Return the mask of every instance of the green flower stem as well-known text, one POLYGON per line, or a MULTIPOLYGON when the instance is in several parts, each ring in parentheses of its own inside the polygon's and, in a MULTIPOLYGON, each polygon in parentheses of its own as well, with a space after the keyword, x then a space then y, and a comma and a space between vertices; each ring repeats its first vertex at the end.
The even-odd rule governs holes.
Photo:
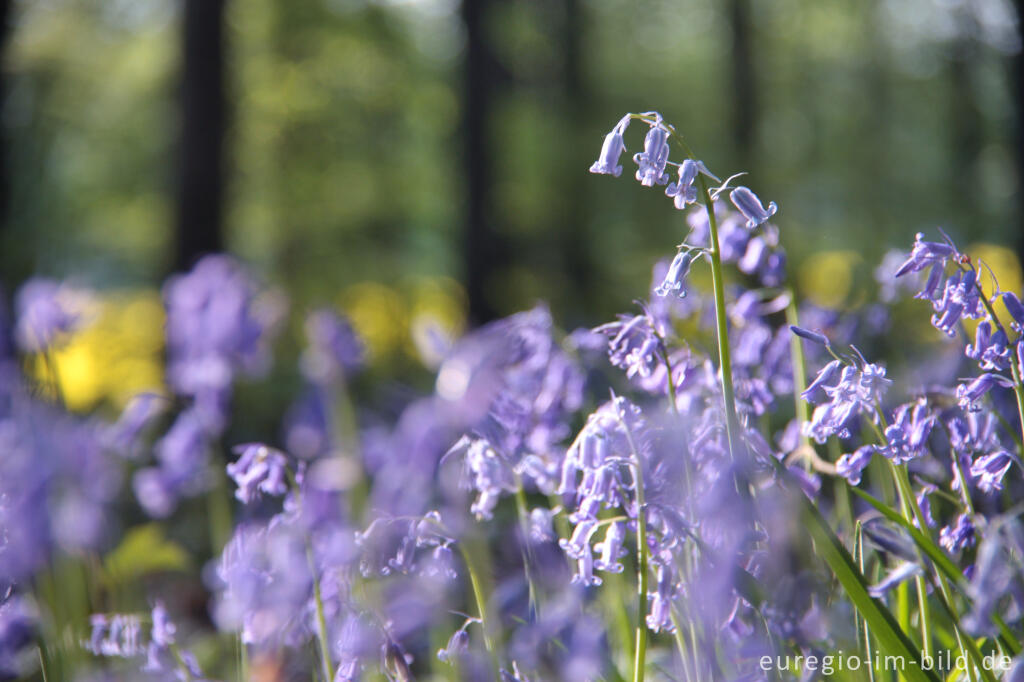
MULTIPOLYGON (((333 680, 333 664, 331 660, 329 639, 319 579, 313 550, 311 537, 307 536, 305 540, 307 560, 311 576, 314 602, 316 609, 316 624, 317 636, 321 657, 322 670, 325 681, 333 680)), ((297 503, 301 508, 303 501, 301 489, 294 473, 290 468, 286 468, 285 472, 291 489, 297 503)))
POLYGON ((319 644, 324 680, 333 680, 333 666, 330 653, 330 647, 319 579, 317 573, 311 542, 307 539, 306 545, 307 557, 311 573, 314 600, 316 608, 317 637, 319 644))
MULTIPOLYGON (((802 427, 809 421, 809 410, 807 402, 802 399, 798 389, 807 387, 807 374, 806 361, 801 340, 796 334, 790 334, 790 350, 794 389, 793 393, 794 401, 794 413, 800 427, 800 442, 801 450, 806 455, 802 457, 806 471, 812 468, 814 458, 813 454, 814 450, 809 436, 805 434, 802 427)), ((787 323, 794 326, 799 326, 799 320, 794 291, 788 289, 789 302, 786 308, 787 323)))
POLYGON ((464 542, 459 545, 469 576, 474 599, 477 605, 478 614, 482 629, 485 648, 489 655, 495 681, 501 678, 499 658, 494 643, 494 624, 488 619, 486 591, 482 580, 483 576, 474 557, 477 548, 468 548, 464 542))
POLYGON ((698 178, 705 201, 705 207, 708 218, 711 246, 711 269, 716 312, 717 338, 719 357, 719 369, 726 415, 725 421, 727 441, 730 454, 734 462, 739 452, 736 439, 738 427, 731 367, 730 349, 728 340, 727 315, 725 304, 724 281, 718 233, 718 227, 712 198, 702 175, 698 174, 698 178))
POLYGON ((521 554, 524 566, 524 570, 528 585, 530 613, 535 615, 539 613, 539 595, 533 574, 532 567, 535 562, 535 557, 530 540, 529 509, 524 487, 521 477, 516 473, 516 481, 515 500, 522 541, 521 554))
POLYGON ((637 448, 628 424, 622 415, 618 414, 619 421, 623 427, 632 455, 637 509, 637 528, 636 532, 637 546, 637 620, 635 642, 635 651, 633 675, 633 682, 643 682, 645 674, 645 666, 647 643, 647 629, 645 615, 647 611, 648 569, 649 558, 646 537, 646 525, 645 498, 642 468, 637 448))

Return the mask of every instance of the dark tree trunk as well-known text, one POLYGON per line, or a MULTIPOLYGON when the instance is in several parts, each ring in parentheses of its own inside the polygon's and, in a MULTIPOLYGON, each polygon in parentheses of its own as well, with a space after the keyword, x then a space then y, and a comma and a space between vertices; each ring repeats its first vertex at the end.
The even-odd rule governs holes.
POLYGON ((491 0, 463 0, 461 11, 467 38, 465 57, 463 117, 463 158, 466 194, 463 252, 470 323, 476 326, 495 318, 495 308, 487 293, 487 279, 494 269, 496 258, 495 232, 490 213, 488 197, 491 184, 491 160, 488 127, 492 106, 492 92, 493 62, 485 33, 487 12, 491 0))
POLYGON ((560 312, 574 323, 591 318, 593 302, 591 298, 593 274, 593 260, 587 237, 589 214, 586 198, 587 183, 593 178, 585 172, 595 145, 581 125, 587 114, 587 90, 584 83, 581 60, 584 25, 580 0, 564 0, 564 12, 562 30, 563 54, 562 86, 566 124, 564 155, 570 165, 563 172, 566 184, 564 215, 558 230, 560 236, 559 251, 573 295, 568 300, 572 308, 560 312))
MULTIPOLYGON (((1011 70, 1012 84, 1015 107, 1014 126, 1017 169, 1017 192, 1018 210, 1016 222, 1017 227, 1014 231, 1016 238, 1015 248, 1019 259, 1024 264, 1024 49, 1018 49, 1017 53, 1012 57, 1011 70)), ((1024 24, 1024 0, 1016 0, 1015 7, 1017 14, 1019 31, 1024 24)))
POLYGON ((734 142, 739 165, 743 170, 753 171, 754 149, 756 142, 756 77, 753 60, 753 37, 750 0, 731 0, 729 14, 733 40, 731 55, 731 64, 734 108, 732 121, 734 142))
POLYGON ((223 246, 224 165, 226 118, 225 76, 225 0, 184 0, 183 61, 181 88, 181 127, 176 226, 176 240, 175 269, 188 269, 201 254, 222 250, 223 246))
POLYGON ((950 139, 951 161, 949 168, 948 185, 951 197, 960 197, 953 208, 957 209, 957 217, 965 229, 981 214, 982 210, 976 199, 978 194, 977 161, 983 142, 983 120, 975 99, 975 67, 979 49, 975 38, 977 27, 973 14, 967 10, 957 13, 957 25, 960 33, 950 44, 948 58, 950 139))
MULTIPOLYGON (((9 163, 10 150, 7 141, 7 130, 0 125, 0 253, 6 253, 3 242, 6 234, 9 230, 10 187, 11 183, 9 163)), ((0 114, 6 109, 9 76, 7 60, 7 49, 12 13, 13 0, 0 0, 0 114)), ((0 296, 5 296, 5 289, 12 287, 15 283, 8 280, 8 263, 6 258, 0 258, 0 296)), ((0 299, 0 314, 2 314, 4 303, 0 299)), ((0 122, 7 118, 0 115, 0 122)), ((4 340, 0 339, 0 348, 4 340)))

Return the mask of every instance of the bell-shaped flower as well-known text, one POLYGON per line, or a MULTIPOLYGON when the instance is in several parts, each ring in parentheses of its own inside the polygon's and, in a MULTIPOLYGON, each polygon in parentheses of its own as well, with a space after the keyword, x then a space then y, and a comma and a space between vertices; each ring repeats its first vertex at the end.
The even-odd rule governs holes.
POLYGON ((235 493, 236 499, 247 505, 259 497, 261 493, 280 496, 287 492, 286 472, 287 460, 282 452, 259 443, 252 443, 236 447, 234 451, 240 455, 238 460, 227 465, 226 470, 228 474, 236 483, 238 487, 235 493))
POLYGON ((978 324, 974 345, 969 343, 965 350, 965 356, 978 361, 981 369, 986 370, 1003 370, 1009 367, 1010 350, 1008 346, 1009 342, 1005 331, 1000 328, 993 333, 991 324, 987 320, 978 324))
POLYGON ((1012 456, 1004 449, 993 453, 981 456, 975 460, 970 469, 971 476, 973 476, 978 487, 983 492, 990 492, 1002 489, 1002 481, 1013 462, 1012 456))
POLYGON ((645 186, 663 185, 668 182, 669 176, 665 171, 669 154, 668 131, 661 126, 659 116, 659 122, 652 125, 645 138, 644 151, 634 156, 634 161, 639 166, 635 178, 645 186))
POLYGON ((751 229, 756 228, 777 213, 778 207, 774 201, 769 203, 768 208, 764 207, 760 199, 748 188, 740 186, 730 192, 730 200, 747 220, 746 226, 751 229))
POLYGON ((678 298, 685 298, 687 293, 683 287, 683 281, 688 273, 692 262, 694 258, 692 251, 679 251, 674 258, 662 283, 654 290, 657 295, 663 297, 667 296, 671 293, 675 293, 678 298))
POLYGON ((908 258, 899 268, 893 277, 900 277, 911 272, 917 272, 928 267, 933 267, 933 275, 935 266, 938 266, 940 274, 948 259, 956 255, 956 250, 949 244, 925 241, 923 233, 917 233, 914 246, 908 258))
POLYGON ((696 202, 698 192, 695 182, 699 172, 717 181, 716 177, 710 172, 702 162, 687 158, 679 167, 677 181, 667 185, 665 195, 673 199, 675 207, 681 210, 696 202))
POLYGON ((876 446, 870 445, 866 445, 859 448, 852 453, 842 455, 836 463, 836 469, 838 474, 846 479, 852 485, 858 485, 861 480, 863 470, 867 467, 870 462, 872 457, 877 450, 876 446))
POLYGON ((940 532, 940 544, 951 553, 955 553, 961 550, 974 545, 976 540, 975 527, 969 515, 965 514, 959 514, 956 519, 955 522, 942 528, 940 532))
POLYGON ((1010 292, 1004 292, 1001 297, 1004 304, 1012 319, 1011 328, 1019 332, 1024 331, 1024 303, 1014 294, 1010 292))
POLYGON ((618 178, 621 174, 622 170, 619 160, 625 148, 623 137, 624 133, 630 122, 630 118, 627 114, 605 137, 599 157, 589 168, 591 173, 612 175, 618 178))
POLYGON ((999 374, 985 373, 968 383, 957 385, 956 396, 960 407, 971 412, 975 412, 981 409, 978 401, 995 386, 1012 387, 1012 382, 999 374))

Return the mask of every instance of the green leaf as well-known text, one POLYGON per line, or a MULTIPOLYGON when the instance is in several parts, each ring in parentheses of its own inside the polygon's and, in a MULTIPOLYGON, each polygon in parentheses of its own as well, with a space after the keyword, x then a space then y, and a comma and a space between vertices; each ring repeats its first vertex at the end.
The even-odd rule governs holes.
POLYGON ((130 529, 125 535, 121 543, 107 555, 104 561, 104 577, 109 586, 118 585, 148 574, 165 571, 178 571, 186 569, 189 564, 189 558, 186 551, 178 544, 166 538, 162 527, 155 522, 130 529))
MULTIPOLYGON (((899 627, 889 610, 869 595, 867 582, 845 547, 811 501, 798 488, 795 493, 802 505, 802 517, 814 542, 817 553, 829 565, 851 602, 867 623, 877 642, 885 655, 902 656, 907 663, 901 672, 902 677, 910 682, 925 681, 938 682, 938 678, 930 671, 923 670, 911 661, 919 663, 921 659, 920 653, 912 642, 899 627)), ((793 486, 787 480, 787 487, 793 486)))
MULTIPOLYGON (((919 528, 909 523, 900 515, 872 495, 851 485, 850 489, 888 519, 899 525, 908 532, 915 543, 934 563, 937 567, 956 588, 962 592, 966 591, 966 580, 961 570, 952 561, 941 548, 936 545, 931 537, 922 532, 919 528)), ((999 614, 993 613, 993 620, 1000 631, 1000 639, 1013 655, 1019 654, 1021 650, 1020 642, 1008 627, 999 614)))

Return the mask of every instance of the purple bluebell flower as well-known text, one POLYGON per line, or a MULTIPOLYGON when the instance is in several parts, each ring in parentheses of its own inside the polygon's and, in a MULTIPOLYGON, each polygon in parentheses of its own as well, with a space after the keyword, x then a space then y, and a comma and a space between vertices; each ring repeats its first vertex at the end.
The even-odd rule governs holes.
POLYGON ((286 474, 287 470, 287 460, 284 453, 259 443, 251 443, 234 447, 234 452, 240 456, 236 462, 229 463, 226 467, 227 474, 233 479, 238 487, 234 496, 244 504, 250 504, 262 494, 281 496, 287 492, 286 474))
POLYGON ((833 381, 840 372, 843 364, 838 360, 833 360, 825 365, 819 372, 814 380, 801 394, 804 400, 813 403, 820 403, 827 399, 827 394, 824 389, 825 385, 833 381))
POLYGON ((794 325, 790 325, 790 330, 795 334, 800 337, 826 347, 830 345, 828 338, 823 334, 794 325))
POLYGON ((1024 590, 1021 586, 1021 573, 1018 559, 1024 552, 1024 529, 1015 518, 996 517, 989 520, 990 525, 979 546, 967 589, 971 609, 961 620, 966 631, 973 635, 984 634, 994 634, 996 629, 991 617, 997 613, 1012 618, 1024 608, 1024 590))
POLYGON ((730 192, 730 200, 747 220, 746 227, 752 229, 757 227, 776 214, 778 207, 774 201, 770 202, 766 209, 759 198, 748 188, 740 186, 730 192))
POLYGON ((851 365, 843 367, 839 374, 838 382, 832 386, 824 386, 825 382, 833 380, 839 366, 830 364, 822 370, 819 376, 804 393, 805 398, 819 399, 819 389, 825 392, 829 402, 818 405, 813 413, 811 421, 804 425, 804 433, 820 443, 825 441, 831 434, 844 438, 849 436, 847 425, 854 415, 865 413, 873 420, 878 420, 874 410, 880 402, 887 388, 892 383, 886 376, 884 367, 868 363, 859 368, 851 365))
POLYGON ((668 182, 669 176, 665 171, 669 156, 668 131, 662 126, 660 114, 657 116, 656 122, 652 124, 645 138, 644 151, 634 155, 634 161, 639 167, 636 173, 636 179, 646 186, 664 185, 668 182))
POLYGON ((626 115, 619 122, 605 137, 599 158, 590 166, 590 172, 597 174, 607 174, 619 177, 622 171, 622 167, 618 162, 625 148, 623 136, 630 122, 630 116, 626 115))
POLYGON ((450 638, 445 648, 439 650, 437 654, 438 660, 448 663, 456 660, 468 650, 469 646, 469 636, 466 628, 472 621, 468 621, 465 625, 454 632, 450 638))
POLYGON ((613 365, 625 370, 628 377, 648 377, 660 361, 658 353, 660 342, 651 317, 646 313, 632 316, 620 316, 619 321, 605 324, 595 328, 594 331, 605 335, 609 338, 608 347, 609 359, 613 365))
POLYGON ((596 547, 601 556, 595 563, 595 569, 615 573, 623 572, 623 565, 617 560, 628 553, 622 548, 626 537, 625 524, 619 521, 609 524, 603 541, 596 547))
POLYGON ((673 293, 679 298, 685 298, 687 294, 683 286, 683 282, 689 271, 690 266, 694 258, 693 253, 688 250, 681 250, 676 255, 671 264, 663 282, 655 289, 655 293, 659 296, 665 297, 673 293))
POLYGON ((682 210, 688 205, 695 203, 697 198, 697 189, 695 182, 699 172, 713 179, 718 180, 714 175, 709 172, 703 162, 687 159, 679 167, 677 181, 668 184, 665 192, 666 196, 672 197, 676 208, 682 210))
POLYGON ((316 384, 328 383, 345 377, 361 367, 364 361, 365 350, 362 342, 346 318, 329 309, 320 309, 310 314, 306 319, 305 330, 308 344, 300 359, 300 366, 307 379, 316 384))
POLYGON ((971 518, 968 514, 959 514, 953 523, 942 528, 940 532, 940 544, 951 553, 956 553, 975 544, 976 530, 971 518))
POLYGON ((936 416, 929 413, 928 406, 923 402, 904 404, 896 410, 893 421, 885 430, 887 446, 879 450, 883 455, 897 463, 902 463, 921 456, 927 452, 927 440, 936 422, 936 416))
POLYGON ((261 296, 254 281, 238 263, 226 256, 214 255, 201 259, 191 272, 171 278, 166 284, 163 293, 166 307, 167 375, 171 387, 181 395, 194 398, 203 420, 216 430, 223 428, 232 381, 237 373, 258 374, 265 370, 269 360, 267 346, 280 314, 280 304, 273 297, 261 296))
POLYGON ((1005 331, 1000 328, 993 333, 992 326, 988 320, 984 320, 977 325, 975 343, 966 345, 965 353, 967 357, 978 361, 981 369, 987 371, 1004 370, 1009 368, 1010 350, 1008 346, 1009 342, 1005 331))
POLYGON ((17 346, 24 352, 41 352, 61 343, 85 323, 89 297, 87 293, 75 290, 52 280, 37 278, 28 281, 18 290, 15 301, 16 322, 14 336, 17 346))
POLYGON ((846 479, 850 484, 855 486, 860 484, 863 470, 867 467, 878 448, 872 445, 866 445, 860 447, 852 453, 843 455, 836 461, 836 469, 838 474, 846 479))
POLYGON ((1002 489, 1002 482, 1004 477, 1013 463, 1014 459, 1005 449, 976 458, 970 469, 970 472, 975 481, 978 488, 983 492, 990 492, 1002 489))
POLYGON ((12 594, 0 592, 0 677, 12 679, 20 678, 26 672, 20 663, 22 659, 20 655, 33 641, 38 622, 38 614, 29 600, 19 594, 12 594))
POLYGON ((1018 332, 1024 331, 1024 304, 1013 292, 1004 292, 1001 296, 1003 302, 1012 319, 1011 324, 1011 328, 1018 332))
POLYGON ((964 409, 973 412, 979 411, 981 407, 978 401, 994 387, 999 386, 1006 388, 1012 388, 1012 382, 1004 376, 993 373, 984 373, 968 383, 958 385, 956 389, 956 397, 960 406, 964 409))
POLYGON ((135 656, 143 652, 140 622, 138 616, 127 614, 93 614, 90 619, 92 630, 91 638, 83 644, 89 651, 98 656, 127 658, 135 656))
POLYGON ((141 445, 140 441, 142 435, 152 424, 156 418, 163 414, 169 404, 165 397, 151 393, 145 393, 136 396, 130 400, 116 423, 105 429, 104 440, 107 447, 124 456, 132 458, 136 457, 141 445))
POLYGON ((956 327, 962 317, 977 319, 984 315, 979 289, 977 286, 976 271, 971 270, 964 272, 958 271, 946 281, 942 297, 933 303, 935 313, 932 317, 932 324, 952 338, 956 333, 956 327))
POLYGON ((876 598, 880 598, 901 583, 914 576, 921 574, 922 570, 918 564, 911 562, 903 562, 884 577, 883 580, 869 588, 869 593, 876 598))
POLYGON ((151 640, 159 646, 167 646, 175 642, 176 627, 169 617, 166 608, 162 602, 158 601, 154 605, 151 614, 152 619, 151 640))
POLYGON ((906 260, 896 271, 893 276, 897 278, 911 272, 918 272, 926 268, 940 266, 939 274, 949 259, 959 255, 951 244, 925 241, 923 233, 917 233, 912 251, 906 260))

